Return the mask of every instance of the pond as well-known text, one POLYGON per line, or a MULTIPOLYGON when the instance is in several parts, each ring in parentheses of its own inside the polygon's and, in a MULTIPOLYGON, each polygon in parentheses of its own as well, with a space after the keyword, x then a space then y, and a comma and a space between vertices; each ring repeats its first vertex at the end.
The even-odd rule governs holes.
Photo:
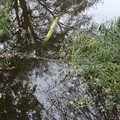
POLYGON ((88 10, 88 15, 91 15, 93 17, 93 21, 100 23, 107 22, 105 21, 110 21, 114 19, 115 19, 115 18, 120 16, 120 6, 119 8, 120 1, 118 0, 110 0, 112 1, 108 0, 101 0, 103 1, 99 3, 95 6, 89 9, 88 10))
MULTIPOLYGON (((59 61, 59 51, 58 51, 61 46, 57 43, 57 44, 53 42, 43 47, 38 43, 31 46, 22 46, 22 49, 18 47, 17 52, 21 54, 9 61, 16 65, 16 68, 12 70, 6 70, 0 71, 0 107, 0 111, 2 120, 59 120, 101 120, 101 118, 96 118, 88 109, 84 109, 73 111, 73 109, 70 105, 72 100, 76 100, 81 99, 86 93, 86 85, 82 83, 81 79, 77 77, 75 72, 69 72, 71 66, 66 64, 59 61)), ((120 16, 120 10, 117 6, 111 9, 110 5, 116 4, 114 5, 119 5, 117 0, 113 2, 111 1, 105 0, 105 4, 101 5, 94 9, 95 8, 89 10, 88 14, 94 16, 94 20, 100 23, 106 20, 109 20, 115 16, 120 16)), ((7 46, 8 43, 0 43, 0 51, 2 55, 2 49, 7 46)), ((92 113, 97 113, 97 109, 91 108, 92 113)))

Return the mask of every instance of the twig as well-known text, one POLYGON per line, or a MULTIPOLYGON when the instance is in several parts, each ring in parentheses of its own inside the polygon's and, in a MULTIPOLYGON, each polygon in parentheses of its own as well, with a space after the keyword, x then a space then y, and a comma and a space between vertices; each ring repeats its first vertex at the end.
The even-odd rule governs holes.
POLYGON ((7 67, 1 67, 0 65, 0 71, 7 70, 12 70, 16 68, 15 66, 7 67))

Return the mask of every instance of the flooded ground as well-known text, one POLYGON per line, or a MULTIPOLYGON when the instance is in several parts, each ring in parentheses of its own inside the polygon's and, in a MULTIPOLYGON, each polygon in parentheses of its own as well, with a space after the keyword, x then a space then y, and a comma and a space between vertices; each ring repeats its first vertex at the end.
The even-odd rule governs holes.
MULTIPOLYGON (((58 40, 56 44, 54 40, 42 47, 39 40, 37 44, 27 45, 23 40, 20 44, 22 45, 14 48, 9 47, 8 45, 13 43, 8 42, 0 43, 0 53, 1 61, 4 61, 3 59, 5 56, 5 63, 11 67, 8 67, 0 68, 0 99, 0 119, 3 120, 101 120, 100 114, 96 112, 98 108, 94 109, 92 107, 90 112, 87 108, 80 108, 78 103, 74 110, 74 106, 73 101, 81 100, 86 94, 86 85, 82 83, 82 78, 78 78, 74 72, 70 72, 71 66, 63 63, 60 60, 59 51, 61 46, 58 40), (10 53, 8 56, 3 52, 10 53), (12 52, 17 53, 12 56, 12 52), (95 115, 98 114, 98 116, 95 115)), ((104 99, 101 100, 104 101, 104 99)))
MULTIPOLYGON (((9 70, 5 70, 3 75, 1 71, 1 75, 3 76, 3 80, 7 77, 7 86, 1 84, 1 85, 5 90, 6 91, 1 91, 1 97, 4 97, 3 92, 7 93, 6 89, 10 90, 10 96, 11 101, 7 101, 6 95, 3 101, 6 103, 1 103, 6 106, 8 103, 8 107, 10 107, 9 103, 11 103, 11 107, 16 106, 14 107, 16 108, 12 111, 15 111, 15 114, 11 113, 7 107, 4 108, 7 114, 8 114, 6 119, 8 119, 10 114, 14 117, 12 119, 38 120, 42 119, 43 120, 72 120, 74 119, 79 120, 81 117, 83 120, 87 120, 89 117, 89 113, 86 117, 85 113, 79 112, 77 110, 75 114, 70 107, 71 101, 77 100, 82 98, 85 94, 86 90, 85 91, 86 86, 82 83, 81 79, 78 78, 74 72, 70 72, 71 67, 67 64, 63 64, 60 60, 56 59, 59 55, 56 49, 49 46, 47 51, 43 52, 43 49, 38 48, 36 45, 32 48, 32 47, 28 50, 24 49, 26 50, 21 49, 25 52, 19 54, 15 57, 17 58, 11 61, 15 62, 16 66, 12 71, 11 69, 9 74, 9 70), (13 102, 13 106, 12 105, 13 102)), ((84 112, 87 111, 83 110, 84 112)), ((3 115, 2 118, 4 118, 3 115)), ((2 110, 2 105, 1 108, 2 110)), ((3 114, 4 116, 4 111, 3 114)))
POLYGON ((30 76, 29 77, 32 85, 36 85, 36 90, 35 94, 34 94, 38 101, 43 104, 44 107, 46 111, 45 112, 46 115, 44 117, 50 120, 50 119, 53 120, 53 119, 57 120, 61 120, 65 117, 64 114, 67 111, 62 110, 68 102, 69 101, 79 97, 83 95, 84 93, 84 88, 83 88, 80 80, 73 76, 69 74, 65 74, 64 70, 68 68, 64 65, 57 63, 51 62, 47 62, 46 64, 46 68, 45 67, 44 66, 42 70, 44 70, 47 72, 42 71, 44 72, 40 74, 38 68, 33 70, 30 74, 30 76), (46 70, 44 69, 48 69, 46 70))
MULTIPOLYGON (((83 96, 85 91, 84 85, 82 84, 81 80, 77 78, 74 72, 73 73, 67 72, 67 71, 71 69, 69 66, 64 64, 58 60, 51 57, 51 59, 45 59, 45 57, 36 56, 36 50, 33 50, 33 52, 29 52, 31 53, 24 56, 25 57, 20 65, 18 65, 19 70, 17 75, 15 79, 18 81, 20 80, 24 84, 28 84, 29 88, 31 89, 35 89, 34 96, 41 105, 42 103, 43 108, 42 112, 43 120, 61 120, 65 118, 68 119, 72 116, 68 114, 70 113, 68 112, 67 114, 67 105, 69 101, 79 98, 83 96), (67 117, 64 115, 66 112, 67 117)), ((47 52, 50 53, 50 51, 47 52)))

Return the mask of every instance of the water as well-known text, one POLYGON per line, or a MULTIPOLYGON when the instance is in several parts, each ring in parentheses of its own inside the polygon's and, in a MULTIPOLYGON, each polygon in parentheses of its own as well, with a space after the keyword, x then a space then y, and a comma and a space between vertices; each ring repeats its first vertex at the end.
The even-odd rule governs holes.
POLYGON ((63 115, 65 111, 61 111, 65 106, 68 102, 68 101, 76 99, 81 96, 84 95, 84 86, 82 86, 81 81, 81 80, 76 77, 74 72, 72 76, 64 71, 68 69, 68 66, 63 64, 52 62, 46 61, 40 61, 40 66, 38 67, 36 67, 27 73, 27 74, 29 81, 29 85, 31 88, 35 86, 36 86, 36 89, 34 95, 37 99, 43 106, 44 107, 43 114, 43 119, 47 119, 51 120, 55 119, 56 120, 62 120, 64 115, 63 115))
POLYGON ((100 3, 93 7, 89 9, 88 9, 87 13, 93 17, 93 21, 100 23, 102 23, 108 21, 114 20, 116 18, 120 16, 120 6, 119 8, 120 1, 118 0, 110 0, 112 1, 108 0, 102 0, 102 3, 100 0, 100 3))
MULTIPOLYGON (((85 94, 86 90, 86 85, 82 83, 82 80, 77 78, 75 72, 68 72, 68 70, 72 68, 71 67, 65 64, 60 63, 57 58, 59 57, 59 53, 58 50, 60 46, 55 47, 53 42, 51 45, 47 45, 44 49, 40 44, 23 48, 22 49, 23 54, 20 56, 15 58, 14 61, 12 58, 12 63, 16 63, 16 68, 9 72, 7 71, 6 70, 3 74, 0 70, 1 80, 2 81, 3 79, 3 83, 1 83, 0 87, 3 91, 0 91, 0 98, 2 98, 0 102, 0 107, 4 110, 2 114, 2 118, 6 120, 9 120, 10 117, 14 120, 19 118, 21 120, 41 120, 39 119, 48 120, 86 120, 90 118, 91 114, 84 115, 89 112, 86 110, 78 110, 78 108, 75 112, 74 110, 68 103, 73 100, 75 100, 82 99, 85 94), (8 114, 6 119, 4 114, 8 114), (11 111, 10 108, 14 108, 11 111), (25 49, 27 48, 28 50, 25 49)), ((112 15, 105 12, 104 13, 104 15, 99 14, 96 21, 100 21, 98 22, 105 21, 102 19, 106 19, 106 15, 112 15)), ((107 8, 105 3, 105 6, 101 7, 96 10, 95 11, 95 15, 98 15, 98 13, 102 13, 104 12, 101 12, 106 10, 102 8, 107 8)), ((118 11, 116 15, 114 11, 112 16, 118 16, 119 12, 118 11)), ((4 45, 0 44, 1 51, 4 47, 4 45)), ((91 12, 93 16, 94 13, 91 12)), ((114 3, 116 3, 115 0, 114 3)))

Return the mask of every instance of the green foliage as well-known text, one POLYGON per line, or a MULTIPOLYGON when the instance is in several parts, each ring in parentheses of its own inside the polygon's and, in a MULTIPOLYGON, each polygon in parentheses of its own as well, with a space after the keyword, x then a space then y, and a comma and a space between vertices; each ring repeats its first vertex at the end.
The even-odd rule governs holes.
POLYGON ((68 46, 68 59, 72 64, 78 74, 79 75, 84 78, 85 81, 91 80, 95 83, 94 84, 101 86, 107 93, 120 93, 120 28, 117 23, 111 26, 103 37, 101 37, 97 38, 97 37, 90 34, 88 34, 80 33, 79 37, 74 40, 71 41, 68 46))
POLYGON ((7 6, 11 3, 7 2, 4 1, 3 3, 0 3, 4 6, 0 8, 0 38, 4 38, 2 39, 6 38, 5 39, 10 37, 11 35, 10 29, 9 26, 10 28, 11 17, 10 12, 10 8, 7 6))

